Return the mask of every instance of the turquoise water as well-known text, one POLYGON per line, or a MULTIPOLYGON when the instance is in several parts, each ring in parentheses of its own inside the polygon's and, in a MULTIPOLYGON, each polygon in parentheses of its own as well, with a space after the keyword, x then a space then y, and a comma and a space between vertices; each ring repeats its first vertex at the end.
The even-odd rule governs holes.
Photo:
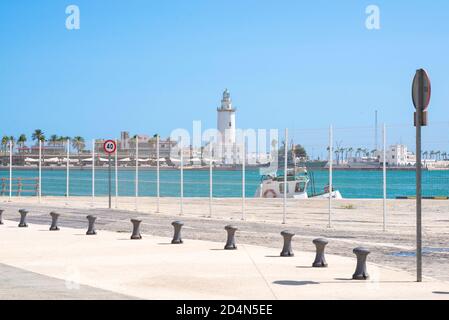
MULTIPOLYGON (((333 183, 336 189, 340 190, 344 198, 382 198, 382 171, 335 171, 333 177, 333 183)), ((213 190, 214 197, 242 197, 242 177, 240 171, 217 171, 213 172, 213 190)), ((411 171, 387 171, 387 198, 394 198, 398 196, 413 196, 415 192, 415 173, 411 171)), ((209 172, 201 170, 184 170, 184 197, 207 197, 209 193, 209 172)), ((423 176, 423 196, 449 196, 449 171, 424 171, 423 176)), ((48 196, 64 196, 66 191, 66 170, 42 170, 42 194, 48 196)), ((70 171, 70 196, 86 196, 91 195, 92 187, 90 169, 70 171)), ((161 196, 180 196, 180 172, 175 170, 162 170, 160 174, 161 181, 160 188, 161 196)), ((141 168, 139 172, 139 196, 156 196, 156 172, 152 169, 145 169, 141 168)), ((135 171, 131 169, 120 169, 118 174, 119 196, 133 196, 135 192, 135 171)), ((108 195, 108 169, 96 168, 95 195, 108 195)), ((260 181, 259 171, 255 169, 248 169, 246 173, 246 196, 253 197, 260 181)), ((313 171, 316 192, 321 192, 328 181, 328 171, 313 171)), ((12 173, 14 178, 38 178, 38 170, 16 170, 12 173)), ((0 177, 8 178, 10 173, 6 170, 0 170, 0 177)), ((113 178, 112 183, 113 191, 115 192, 114 172, 112 172, 113 178)), ((308 190, 311 194, 311 185, 308 190)))

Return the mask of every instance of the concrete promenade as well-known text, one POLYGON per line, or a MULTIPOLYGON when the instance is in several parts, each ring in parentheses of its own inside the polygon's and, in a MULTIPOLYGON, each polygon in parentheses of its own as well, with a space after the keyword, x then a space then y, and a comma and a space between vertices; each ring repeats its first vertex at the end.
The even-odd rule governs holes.
MULTIPOLYGON (((315 199, 305 200, 288 199, 287 206, 286 224, 282 224, 282 199, 246 199, 245 221, 241 221, 242 213, 241 199, 212 199, 212 217, 209 217, 209 200, 202 198, 184 198, 184 215, 180 215, 179 198, 161 198, 160 212, 156 212, 156 198, 140 197, 137 203, 133 197, 119 197, 117 209, 113 198, 113 210, 107 209, 107 197, 96 197, 92 203, 92 197, 43 197, 41 203, 34 197, 13 197, 10 203, 7 197, 0 197, 0 209, 5 209, 4 219, 19 221, 18 209, 23 208, 30 210, 28 222, 48 225, 50 220, 49 212, 55 210, 61 214, 61 225, 65 227, 86 228, 86 213, 93 213, 98 216, 97 224, 101 229, 117 232, 129 232, 131 218, 142 218, 142 232, 157 236, 168 237, 172 235, 171 221, 181 219, 185 222, 184 233, 185 238, 218 242, 224 241, 224 225, 231 223, 236 224, 240 229, 238 233, 239 243, 263 246, 279 249, 281 242, 280 232, 286 228, 295 232, 294 249, 313 253, 315 249, 312 240, 318 237, 327 237, 330 242, 327 248, 327 253, 353 258, 352 249, 357 246, 365 246, 371 249, 369 260, 377 264, 406 271, 411 274, 415 273, 416 259, 414 255, 415 245, 415 200, 388 200, 387 229, 383 232, 382 223, 382 200, 365 200, 349 199, 334 201, 332 205, 332 228, 328 228, 328 201, 315 199)), ((449 282, 449 200, 424 200, 423 205, 423 275, 449 282)))
POLYGON ((355 258, 327 254, 328 268, 311 268, 315 253, 295 250, 295 257, 279 257, 280 249, 241 244, 237 233, 238 250, 223 250, 225 235, 223 230, 223 242, 184 239, 184 245, 170 245, 171 238, 144 234, 142 240, 130 240, 131 226, 120 232, 102 230, 100 224, 97 236, 85 236, 85 229, 66 227, 62 226, 60 231, 48 231, 49 224, 29 224, 29 228, 17 228, 17 221, 5 220, 5 224, 0 226, 0 269, 14 270, 3 275, 0 284, 0 299, 29 298, 37 299, 90 298, 118 299, 122 298, 149 299, 449 299, 449 283, 426 278, 424 283, 416 283, 413 276, 409 273, 368 263, 371 279, 367 281, 350 280, 355 268, 355 258), (28 282, 24 283, 23 274, 27 274, 28 282))

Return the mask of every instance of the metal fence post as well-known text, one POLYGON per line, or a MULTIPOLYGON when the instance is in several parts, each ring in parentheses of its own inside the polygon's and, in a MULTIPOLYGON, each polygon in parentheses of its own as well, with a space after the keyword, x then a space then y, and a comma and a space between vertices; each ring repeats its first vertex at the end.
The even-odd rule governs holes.
POLYGON ((42 142, 39 138, 39 159, 38 172, 39 182, 38 195, 38 199, 39 203, 41 202, 42 192, 42 142))
MULTIPOLYGON (((117 210, 118 206, 118 147, 115 153, 115 189, 115 207, 117 210)), ((117 139, 115 139, 116 147, 117 145, 117 139)))
POLYGON ((246 190, 245 192, 246 182, 245 178, 246 170, 246 153, 245 138, 245 134, 243 133, 242 153, 242 215, 241 220, 245 220, 246 198, 246 190))
POLYGON ((180 159, 181 163, 180 164, 180 215, 184 214, 183 213, 183 205, 184 187, 183 166, 184 166, 183 161, 183 146, 182 139, 181 137, 179 144, 180 142, 180 151, 181 149, 180 159))
MULTIPOLYGON (((421 146, 421 136, 422 110, 416 110, 416 176, 416 260, 417 282, 422 282, 422 173, 421 146)), ((423 82, 422 76, 420 82, 423 82)), ((424 98, 420 97, 421 101, 424 98)))
POLYGON ((135 162, 136 167, 135 172, 135 211, 139 210, 138 209, 138 194, 139 190, 138 187, 139 179, 138 175, 139 157, 139 139, 138 135, 136 135, 135 140, 136 161, 135 162))
POLYGON ((67 145, 66 166, 66 197, 67 201, 69 197, 70 185, 70 175, 69 171, 70 161, 70 139, 67 139, 66 141, 67 145))
POLYGON ((94 207, 95 195, 95 139, 92 139, 92 176, 92 207, 94 207))
POLYGON ((212 144, 212 139, 209 144, 209 218, 213 217, 212 216, 212 210, 213 190, 213 167, 212 169, 213 164, 212 151, 213 151, 212 144))
POLYGON ((331 228, 332 224, 331 216, 332 212, 332 201, 333 181, 333 152, 333 129, 332 124, 329 129, 329 196, 328 211, 329 215, 328 220, 328 228, 331 228))
POLYGON ((12 177, 12 159, 13 159, 12 155, 13 149, 12 144, 13 146, 13 141, 14 140, 10 139, 9 144, 9 201, 12 201, 12 182, 13 184, 12 177))
POLYGON ((156 171, 157 179, 157 187, 156 185, 157 191, 157 205, 156 212, 159 213, 160 211, 160 140, 159 135, 157 135, 156 140, 157 148, 156 146, 157 160, 157 173, 156 171))
POLYGON ((387 217, 387 186, 386 165, 386 126, 384 122, 383 129, 383 231, 386 231, 387 217))
POLYGON ((287 195, 287 191, 288 187, 287 182, 288 159, 288 128, 285 128, 285 135, 284 154, 284 190, 283 201, 283 222, 281 223, 285 224, 286 222, 286 215, 287 195))

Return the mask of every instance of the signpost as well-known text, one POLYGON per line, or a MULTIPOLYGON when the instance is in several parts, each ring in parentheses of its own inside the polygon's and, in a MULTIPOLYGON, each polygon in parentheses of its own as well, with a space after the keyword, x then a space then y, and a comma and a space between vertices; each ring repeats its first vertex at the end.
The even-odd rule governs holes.
POLYGON ((108 154, 108 169, 109 189, 109 209, 111 209, 111 194, 112 190, 111 181, 111 154, 115 153, 117 148, 116 142, 113 140, 107 140, 106 142, 105 140, 103 147, 104 151, 108 154))
POLYGON ((417 278, 417 282, 422 282, 422 208, 421 204, 422 200, 422 196, 421 179, 422 175, 421 150, 421 126, 427 126, 427 109, 430 103, 431 91, 431 85, 429 77, 424 69, 420 69, 416 71, 412 86, 412 99, 416 110, 414 114, 414 124, 416 128, 416 231, 417 235, 416 236, 417 278))

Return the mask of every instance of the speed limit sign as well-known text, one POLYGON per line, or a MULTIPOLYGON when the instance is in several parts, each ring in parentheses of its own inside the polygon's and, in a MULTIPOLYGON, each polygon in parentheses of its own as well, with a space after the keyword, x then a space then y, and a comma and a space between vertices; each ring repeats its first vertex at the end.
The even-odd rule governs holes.
POLYGON ((106 140, 104 143, 103 147, 104 151, 108 154, 108 164, 109 169, 108 170, 109 190, 109 208, 111 208, 111 192, 112 188, 111 179, 111 154, 115 153, 117 149, 117 146, 115 141, 113 140, 106 140))
POLYGON ((105 152, 109 154, 111 154, 115 152, 117 148, 116 143, 116 142, 112 140, 108 140, 104 142, 104 146, 103 147, 105 152))

